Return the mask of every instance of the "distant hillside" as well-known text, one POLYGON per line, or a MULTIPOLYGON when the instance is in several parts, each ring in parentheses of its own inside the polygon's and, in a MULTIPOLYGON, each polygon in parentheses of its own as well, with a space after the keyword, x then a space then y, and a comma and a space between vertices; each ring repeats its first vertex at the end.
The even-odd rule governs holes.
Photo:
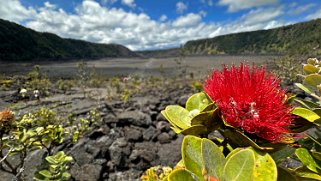
POLYGON ((152 57, 156 58, 171 57, 176 57, 180 55, 180 48, 172 48, 170 49, 154 50, 137 51, 136 53, 142 56, 143 57, 148 58, 152 57))
POLYGON ((65 39, 51 33, 43 33, 37 32, 33 30, 5 20, 0 19, 0 60, 15 61, 47 60, 76 59, 91 59, 109 57, 132 57, 138 55, 127 48, 121 45, 113 44, 102 44, 92 43, 84 41, 71 39, 65 39))
POLYGON ((219 36, 213 38, 189 41, 184 46, 185 50, 190 54, 206 55, 213 54, 289 54, 314 55, 321 55, 321 19, 317 19, 308 22, 300 23, 278 28, 267 30, 262 30, 250 32, 246 32, 219 36))

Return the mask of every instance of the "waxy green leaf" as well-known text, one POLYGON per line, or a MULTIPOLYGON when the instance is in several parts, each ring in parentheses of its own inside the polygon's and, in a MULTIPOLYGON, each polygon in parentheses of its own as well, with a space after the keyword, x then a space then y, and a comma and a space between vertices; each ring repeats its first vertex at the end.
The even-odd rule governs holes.
POLYGON ((182 107, 177 105, 169 105, 171 106, 167 106, 164 112, 162 110, 162 115, 163 113, 164 117, 168 118, 168 120, 172 125, 176 125, 177 127, 182 129, 186 129, 191 126, 191 118, 188 111, 182 107))
POLYGON ((238 152, 232 155, 227 161, 223 171, 224 180, 229 181, 243 181, 254 180, 253 178, 255 163, 255 156, 253 151, 248 149, 246 149, 238 152))
POLYGON ((299 116, 309 121, 310 122, 314 122, 315 120, 320 119, 320 116, 312 111, 308 109, 299 107, 297 107, 292 110, 292 114, 299 116))
POLYGON ((308 88, 302 84, 300 83, 296 83, 294 84, 305 92, 309 94, 312 94, 312 91, 308 88))
POLYGON ((220 150, 219 147, 210 140, 206 139, 203 139, 202 142, 202 153, 204 165, 207 172, 207 175, 216 178, 221 178, 224 166, 226 162, 226 160, 223 154, 220 150))
POLYGON ((305 72, 305 73, 309 74, 318 73, 319 70, 320 69, 310 64, 304 64, 303 69, 305 72))
POLYGON ((185 135, 193 135, 197 136, 208 133, 208 130, 206 126, 200 125, 196 125, 192 126, 179 132, 180 133, 184 134, 185 135))
POLYGON ((300 167, 302 168, 295 169, 294 172, 296 175, 302 178, 305 178, 307 180, 311 179, 314 180, 321 180, 321 178, 320 174, 312 172, 312 171, 304 167, 300 167))
POLYGON ((318 170, 316 169, 321 169, 319 166, 310 154, 308 150, 305 148, 299 148, 297 149, 296 149, 295 153, 296 155, 305 166, 310 170, 316 173, 318 173, 318 170))
POLYGON ((186 104, 186 109, 189 111, 195 110, 196 109, 200 111, 200 112, 204 110, 211 102, 210 98, 209 100, 206 94, 202 92, 192 95, 187 101, 186 104))
POLYGON ((304 80, 304 83, 311 86, 316 87, 316 86, 321 84, 321 75, 317 74, 309 74, 311 75, 307 75, 304 80))
POLYGON ((249 148, 252 149, 254 151, 255 157, 255 161, 254 178, 255 181, 276 181, 277 179, 278 171, 277 173, 277 168, 276 164, 271 156, 267 153, 262 152, 254 150, 253 148, 249 148))
POLYGON ((202 156, 202 139, 194 136, 192 136, 186 135, 184 139, 182 145, 182 158, 186 168, 188 170, 195 174, 198 178, 202 178, 203 161, 202 156))

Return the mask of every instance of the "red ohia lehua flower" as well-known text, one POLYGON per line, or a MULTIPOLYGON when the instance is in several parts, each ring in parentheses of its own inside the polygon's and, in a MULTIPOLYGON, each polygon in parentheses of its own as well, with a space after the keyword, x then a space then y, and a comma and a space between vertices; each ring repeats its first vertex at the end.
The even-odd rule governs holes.
POLYGON ((218 106, 225 122, 234 127, 240 128, 249 133, 254 134, 262 138, 271 142, 279 142, 283 138, 285 138, 285 134, 290 132, 288 128, 293 120, 293 116, 290 114, 292 107, 285 102, 285 90, 281 89, 279 85, 279 79, 271 74, 267 74, 266 69, 252 66, 252 71, 249 66, 242 63, 238 68, 233 65, 229 70, 225 65, 222 71, 213 71, 212 76, 207 79, 204 86, 205 91, 218 106))

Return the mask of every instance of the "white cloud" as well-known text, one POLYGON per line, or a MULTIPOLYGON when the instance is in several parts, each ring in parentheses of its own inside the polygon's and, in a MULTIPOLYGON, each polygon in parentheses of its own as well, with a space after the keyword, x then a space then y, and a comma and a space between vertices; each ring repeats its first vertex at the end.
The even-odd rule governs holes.
POLYGON ((235 12, 239 10, 246 9, 254 7, 265 6, 263 5, 275 4, 279 1, 277 0, 219 0, 219 5, 228 6, 228 11, 231 12, 235 12))
POLYGON ((243 32, 274 28, 282 26, 287 25, 290 23, 277 20, 284 12, 282 7, 280 7, 276 9, 273 8, 253 10, 244 15, 240 18, 228 24, 222 25, 214 32, 209 36, 211 37, 226 34, 243 32))
POLYGON ((175 27, 189 27, 194 26, 200 23, 202 19, 201 15, 192 13, 187 14, 186 16, 182 16, 178 17, 175 21, 173 21, 172 25, 175 27))
POLYGON ((160 16, 159 20, 162 21, 162 22, 167 20, 167 16, 163 14, 163 15, 160 16))
POLYGON ((292 3, 291 5, 290 3, 290 9, 289 7, 288 14, 291 15, 296 15, 301 14, 316 6, 316 4, 310 3, 311 4, 301 5, 297 5, 296 3, 292 3))
POLYGON ((306 16, 305 19, 308 20, 316 19, 321 18, 321 9, 317 10, 317 11, 306 16))
POLYGON ((130 7, 134 8, 136 5, 134 1, 135 0, 124 0, 120 1, 123 2, 121 3, 130 7))
POLYGON ((27 8, 23 6, 17 1, 6 1, 0 0, 0 15, 4 15, 2 7, 7 7, 6 16, 1 17, 5 19, 16 16, 18 11, 10 6, 14 2, 21 5, 15 7, 26 10, 28 16, 12 19, 18 23, 23 21, 29 27, 38 31, 45 32, 51 32, 65 38, 71 38, 100 43, 115 43, 124 45, 134 50, 153 49, 176 47, 184 43, 189 40, 213 37, 224 34, 270 28, 280 26, 286 23, 277 20, 283 12, 283 8, 271 9, 262 9, 252 10, 247 14, 232 22, 223 24, 217 23, 205 23, 202 19, 204 16, 205 12, 191 13, 177 17, 176 19, 170 20, 163 14, 159 19, 154 20, 145 13, 139 13, 129 12, 119 8, 113 8, 101 6, 97 1, 85 0, 75 8, 72 13, 67 12, 53 4, 47 3, 38 8, 27 8))
POLYGON ((36 13, 35 9, 31 7, 25 7, 21 4, 19 0, 0 0, 0 18, 1 18, 13 21, 23 21, 32 18, 36 13))
POLYGON ((56 5, 49 3, 51 2, 46 1, 44 4, 45 7, 51 9, 55 9, 56 7, 56 5))
POLYGON ((246 14, 241 17, 241 22, 242 20, 243 25, 257 25, 261 23, 265 23, 270 21, 280 16, 284 13, 282 7, 277 7, 279 8, 271 8, 251 10, 250 12, 246 14))
POLYGON ((176 12, 179 13, 183 13, 186 9, 187 11, 188 6, 182 2, 180 1, 181 2, 177 2, 176 5, 176 12))

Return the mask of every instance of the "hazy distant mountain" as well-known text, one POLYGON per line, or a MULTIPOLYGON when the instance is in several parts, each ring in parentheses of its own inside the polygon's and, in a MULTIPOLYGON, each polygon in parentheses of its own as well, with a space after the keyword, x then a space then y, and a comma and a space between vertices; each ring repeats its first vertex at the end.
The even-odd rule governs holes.
POLYGON ((138 54, 142 56, 147 58, 150 57, 156 58, 169 57, 178 57, 180 54, 180 48, 171 48, 169 49, 153 50, 137 51, 135 52, 138 54))
POLYGON ((14 23, 4 20, 0 19, 0 60, 17 61, 46 60, 80 59, 91 59, 109 57, 132 57, 138 55, 127 48, 121 45, 113 44, 102 44, 92 43, 84 41, 71 39, 65 39, 51 33, 41 33, 14 23))
POLYGON ((309 55, 309 56, 321 54, 321 19, 317 19, 308 22, 300 23, 273 29, 239 33, 219 36, 213 38, 189 41, 184 46, 185 50, 190 54, 208 55, 209 54, 292 54, 309 55))

